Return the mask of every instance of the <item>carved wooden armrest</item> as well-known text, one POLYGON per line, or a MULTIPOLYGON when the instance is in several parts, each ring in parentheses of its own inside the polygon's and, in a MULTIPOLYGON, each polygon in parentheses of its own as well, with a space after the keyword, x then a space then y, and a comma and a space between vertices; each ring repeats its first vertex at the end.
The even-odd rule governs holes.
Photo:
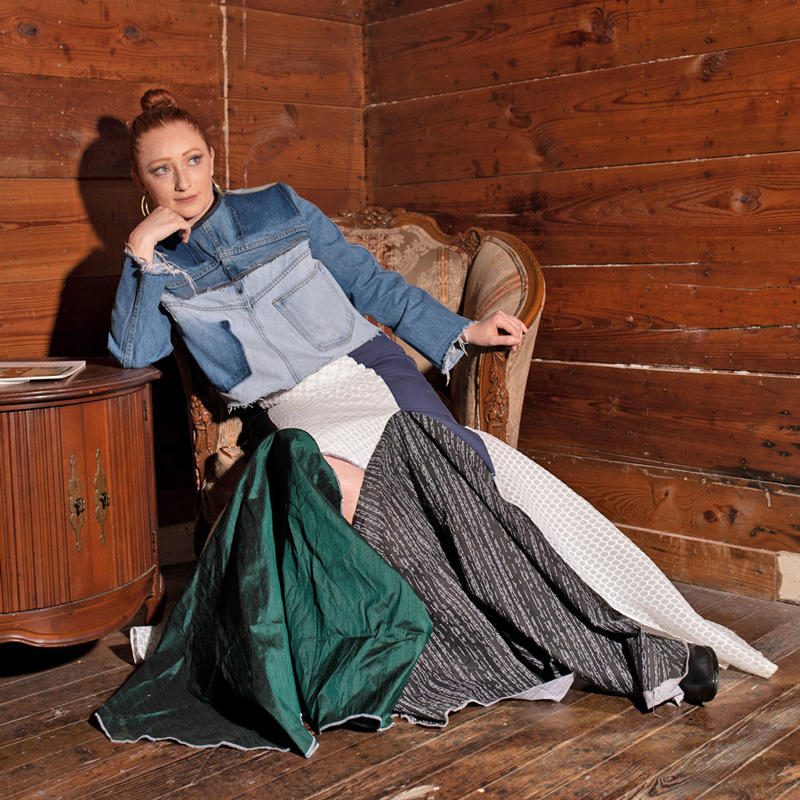
POLYGON ((451 393, 461 422, 491 433, 515 447, 517 441, 524 391, 544 300, 544 283, 538 263, 528 248, 516 237, 496 232, 487 233, 474 229, 481 238, 481 244, 471 264, 464 296, 464 315, 473 319, 481 319, 499 309, 522 319, 529 330, 515 354, 506 348, 470 348, 454 370, 454 386, 451 393))
POLYGON ((200 489, 206 459, 216 451, 217 433, 217 424, 210 411, 196 394, 192 393, 189 397, 189 406, 193 448, 196 489, 200 489))

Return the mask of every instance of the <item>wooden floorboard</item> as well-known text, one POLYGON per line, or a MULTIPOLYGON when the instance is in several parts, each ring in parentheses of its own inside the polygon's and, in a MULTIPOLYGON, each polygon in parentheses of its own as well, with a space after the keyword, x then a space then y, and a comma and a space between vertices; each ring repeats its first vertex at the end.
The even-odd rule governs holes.
MULTIPOLYGON (((4 800, 274 800, 521 800, 528 798, 608 800, 649 798, 735 800, 799 800, 800 784, 800 608, 699 587, 678 586, 689 602, 709 619, 729 626, 779 664, 779 671, 767 681, 731 669, 722 673, 719 696, 707 707, 665 705, 643 714, 627 700, 575 686, 560 703, 503 702, 489 708, 471 706, 453 715, 446 729, 429 729, 401 722, 382 734, 336 729, 319 735, 320 749, 309 760, 292 753, 224 748, 199 750, 168 742, 112 743, 89 721, 92 711, 117 689, 133 669, 125 632, 115 633, 94 644, 53 650, 0 645, 0 797, 4 800)), ((173 603, 192 570, 189 565, 166 568, 173 603)))
POLYGON ((800 797, 800 729, 796 728, 794 730, 740 765, 725 781, 715 786, 702 796, 711 800, 756 800, 762 798, 777 799, 793 793, 795 797, 800 797))

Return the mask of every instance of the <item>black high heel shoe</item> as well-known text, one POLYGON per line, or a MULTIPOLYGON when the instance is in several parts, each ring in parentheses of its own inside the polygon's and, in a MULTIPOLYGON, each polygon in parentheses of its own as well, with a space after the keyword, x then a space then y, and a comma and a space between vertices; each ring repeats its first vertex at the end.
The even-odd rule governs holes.
POLYGON ((682 679, 679 685, 684 694, 684 699, 689 702, 701 705, 714 699, 717 693, 719 684, 719 666, 716 654, 712 648, 688 643, 689 650, 688 669, 686 676, 682 679))

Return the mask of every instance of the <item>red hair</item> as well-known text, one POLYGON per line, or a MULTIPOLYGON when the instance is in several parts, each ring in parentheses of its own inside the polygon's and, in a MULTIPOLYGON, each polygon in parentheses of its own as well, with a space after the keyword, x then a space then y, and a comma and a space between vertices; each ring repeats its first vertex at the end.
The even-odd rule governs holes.
POLYGON ((132 121, 129 131, 129 142, 130 156, 134 171, 138 171, 138 161, 140 156, 141 140, 146 133, 159 126, 165 126, 176 122, 185 124, 194 130, 199 134, 210 151, 211 147, 205 132, 193 115, 179 106, 175 97, 167 89, 149 89, 142 97, 140 101, 143 112, 132 121))

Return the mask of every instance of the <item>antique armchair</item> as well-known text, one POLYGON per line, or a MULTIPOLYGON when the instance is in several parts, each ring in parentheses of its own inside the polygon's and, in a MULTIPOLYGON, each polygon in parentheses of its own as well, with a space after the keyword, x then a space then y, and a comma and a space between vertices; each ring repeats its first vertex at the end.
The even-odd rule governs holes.
MULTIPOLYGON (((522 319, 530 330, 516 354, 504 348, 470 348, 452 370, 450 383, 446 386, 443 376, 413 348, 398 340, 450 405, 458 422, 490 433, 514 446, 517 442, 524 392, 544 299, 544 279, 535 257, 519 238, 503 233, 473 228, 451 236, 442 232, 432 218, 402 210, 370 208, 332 218, 349 241, 368 248, 384 268, 401 272, 409 283, 421 286, 449 308, 471 319, 481 319, 499 308, 522 319)), ((230 415, 220 397, 205 378, 183 346, 176 341, 175 351, 188 401, 192 433, 199 510, 194 546, 201 548, 209 529, 226 504, 250 452, 267 431, 268 423, 261 409, 246 409, 230 415)))

